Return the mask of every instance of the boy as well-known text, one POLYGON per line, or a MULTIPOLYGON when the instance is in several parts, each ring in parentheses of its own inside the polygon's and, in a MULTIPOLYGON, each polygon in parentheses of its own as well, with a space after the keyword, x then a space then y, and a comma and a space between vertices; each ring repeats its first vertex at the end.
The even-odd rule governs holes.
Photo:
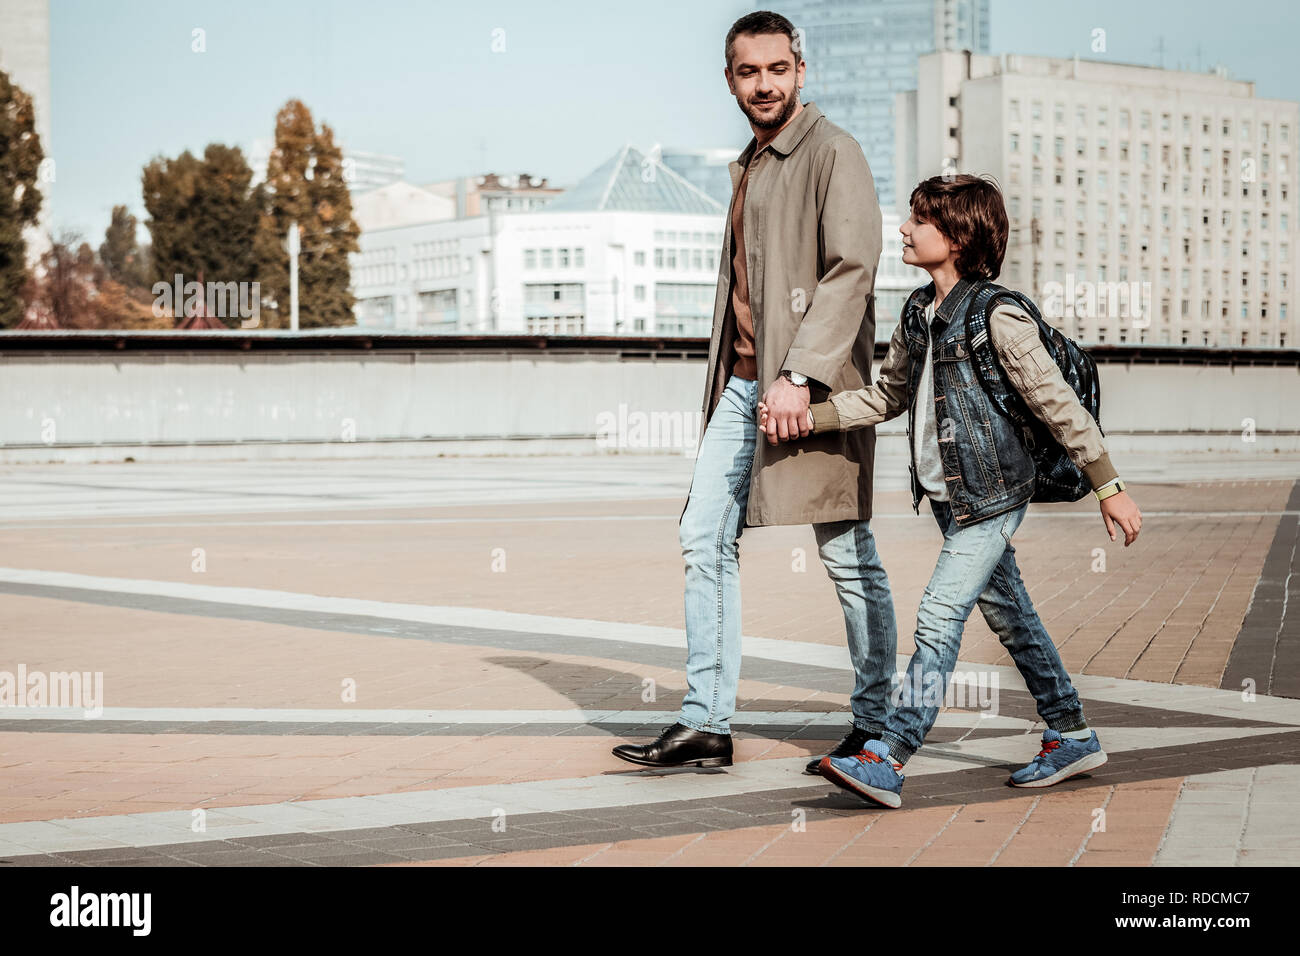
MULTIPOLYGON (((831 782, 889 808, 901 805, 902 767, 921 746, 939 711, 932 692, 924 703, 921 686, 936 683, 944 691, 954 668, 965 622, 976 603, 1020 670, 1047 726, 1039 755, 1009 778, 1013 786, 1046 787, 1105 764, 1107 757, 1087 724, 1077 694, 1027 594, 1015 562, 1011 538, 1024 517, 1035 486, 1034 465, 1013 422, 993 404, 976 375, 964 323, 978 283, 998 276, 1006 247, 1008 222, 1001 194, 993 182, 968 175, 925 180, 911 193, 911 218, 901 226, 904 262, 926 269, 933 282, 910 297, 874 386, 839 393, 809 409, 808 434, 873 426, 908 411, 914 508, 924 492, 945 538, 941 553, 918 610, 915 644, 898 707, 890 714, 880 740, 871 740, 854 757, 824 757, 819 769, 831 782)), ((989 315, 988 335, 1008 384, 1028 410, 1045 423, 1095 490, 1111 541, 1118 524, 1128 546, 1137 538, 1142 518, 1111 464, 1097 423, 1081 404, 1042 342, 1034 318, 1004 300, 989 315)), ((768 416, 760 403, 760 424, 770 443, 801 437, 768 416)))

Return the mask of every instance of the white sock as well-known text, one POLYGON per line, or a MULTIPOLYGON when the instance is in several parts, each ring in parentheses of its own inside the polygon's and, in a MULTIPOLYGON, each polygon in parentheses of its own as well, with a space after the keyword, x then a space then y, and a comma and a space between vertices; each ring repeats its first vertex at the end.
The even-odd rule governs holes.
POLYGON ((1089 740, 1093 731, 1086 727, 1079 730, 1065 732, 1061 732, 1061 737, 1079 740, 1089 740))

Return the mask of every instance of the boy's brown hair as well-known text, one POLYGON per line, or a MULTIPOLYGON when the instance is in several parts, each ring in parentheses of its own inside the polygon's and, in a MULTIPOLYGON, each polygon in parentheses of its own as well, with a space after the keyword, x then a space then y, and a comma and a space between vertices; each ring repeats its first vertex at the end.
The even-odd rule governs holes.
POLYGON ((955 264, 958 274, 964 279, 994 279, 999 275, 1008 242, 1009 223, 1002 195, 993 177, 977 177, 966 173, 953 176, 936 176, 919 183, 911 193, 910 204, 913 216, 932 223, 943 235, 960 248, 955 264))

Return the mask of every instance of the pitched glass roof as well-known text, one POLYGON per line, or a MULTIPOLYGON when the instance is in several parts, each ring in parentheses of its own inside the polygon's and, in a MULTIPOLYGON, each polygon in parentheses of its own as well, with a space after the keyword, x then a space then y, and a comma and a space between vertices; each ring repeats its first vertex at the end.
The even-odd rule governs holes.
POLYGON ((625 147, 547 205, 546 211, 619 211, 715 214, 725 212, 724 207, 657 159, 649 156, 629 145, 625 147))

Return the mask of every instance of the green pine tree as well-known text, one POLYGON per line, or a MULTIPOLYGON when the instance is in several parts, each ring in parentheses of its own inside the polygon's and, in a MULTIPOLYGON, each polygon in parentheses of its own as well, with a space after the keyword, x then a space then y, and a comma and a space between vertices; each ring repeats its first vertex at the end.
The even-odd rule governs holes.
MULTIPOLYGON (((186 151, 175 159, 157 158, 144 168, 142 177, 144 205, 150 216, 147 223, 152 239, 148 285, 158 281, 172 283, 176 274, 181 274, 184 282, 256 282, 256 259, 254 247, 258 222, 258 196, 250 187, 252 172, 239 149, 210 143, 201 160, 186 151)), ((226 325, 239 324, 234 317, 225 316, 226 325)))
POLYGON ((25 311, 23 291, 28 279, 26 267, 26 245, 23 235, 23 228, 36 224, 43 197, 36 185, 38 171, 44 155, 35 124, 34 106, 30 95, 11 82, 7 74, 0 70, 0 327, 12 327, 21 322, 25 311))
POLYGON ((139 246, 136 236, 138 221, 124 205, 114 205, 111 221, 105 232, 105 239, 99 249, 99 257, 109 277, 129 289, 148 287, 149 283, 147 251, 139 246))
POLYGON ((299 278, 299 314, 300 328, 354 324, 348 253, 358 251, 359 228, 353 219, 350 197, 344 175, 342 154, 334 142, 333 131, 324 124, 317 133, 310 111, 301 101, 291 100, 278 112, 275 141, 262 191, 262 212, 257 242, 264 325, 285 328, 290 324, 289 265, 286 240, 291 222, 297 222, 300 233, 299 278))

